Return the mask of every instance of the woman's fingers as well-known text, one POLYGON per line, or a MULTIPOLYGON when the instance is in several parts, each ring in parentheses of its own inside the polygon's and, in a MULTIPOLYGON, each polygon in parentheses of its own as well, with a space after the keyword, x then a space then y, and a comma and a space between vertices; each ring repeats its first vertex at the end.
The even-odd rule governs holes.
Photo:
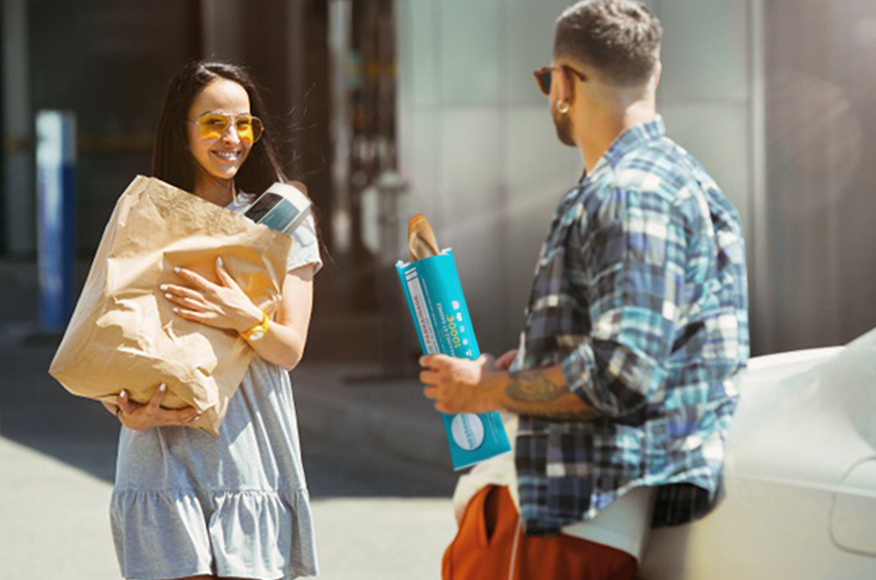
POLYGON ((169 409, 159 408, 151 417, 154 426, 186 426, 198 419, 201 415, 194 407, 186 407, 181 409, 169 409))
POLYGON ((158 287, 165 295, 169 299, 174 297, 181 298, 201 299, 203 295, 199 292, 186 287, 173 284, 163 284, 158 287))
POLYGON ((174 272, 185 280, 204 291, 215 291, 216 285, 210 281, 195 272, 194 271, 179 267, 175 267, 174 272))
POLYGON ((161 384, 150 399, 147 405, 150 411, 154 412, 160 409, 161 404, 165 397, 167 388, 165 384, 161 384))
MULTIPOLYGON (((190 312, 203 311, 211 310, 209 306, 201 293, 187 288, 165 284, 159 287, 163 291, 166 299, 172 303, 186 309, 190 312)), ((173 311, 178 312, 177 307, 173 311)))
POLYGON ((174 307, 173 312, 185 319, 192 320, 204 324, 208 324, 215 318, 214 313, 210 312, 198 311, 174 307))
POLYGON ((166 409, 160 406, 167 394, 166 385, 162 384, 155 392, 147 403, 143 405, 131 401, 128 392, 124 389, 117 398, 117 403, 121 411, 120 419, 129 428, 139 430, 160 426, 187 426, 199 418, 201 414, 195 407, 190 406, 179 409, 166 409))
POLYGON ((123 413, 128 414, 137 409, 137 405, 131 402, 128 394, 126 390, 122 390, 117 398, 117 404, 123 413))
POLYGON ((211 307, 201 294, 184 295, 176 295, 168 292, 164 294, 165 298, 173 304, 181 307, 203 311, 210 310, 211 307))
POLYGON ((219 279, 224 286, 231 288, 239 288, 239 287, 236 281, 228 272, 224 267, 224 263, 221 257, 218 257, 216 261, 216 272, 219 279))
POLYGON ((204 311, 209 310, 209 306, 203 301, 199 299, 191 298, 178 298, 167 298, 172 301, 172 302, 188 309, 194 309, 194 311, 204 311))
MULTIPOLYGON (((169 284, 163 284, 158 287, 165 294, 165 298, 174 305, 173 312, 182 318, 216 328, 234 330, 253 327, 254 322, 250 321, 256 306, 226 269, 220 256, 216 261, 215 268, 219 283, 210 282, 193 271, 178 267, 174 269, 191 287, 169 284)), ((258 320, 262 318, 262 311, 258 311, 258 320)))
POLYGON ((166 409, 162 408, 155 412, 155 418, 161 425, 186 425, 201 416, 195 407, 185 407, 180 409, 166 409))
POLYGON ((188 407, 183 409, 169 411, 172 415, 173 419, 179 422, 179 424, 186 425, 200 418, 201 413, 197 411, 194 407, 188 407))

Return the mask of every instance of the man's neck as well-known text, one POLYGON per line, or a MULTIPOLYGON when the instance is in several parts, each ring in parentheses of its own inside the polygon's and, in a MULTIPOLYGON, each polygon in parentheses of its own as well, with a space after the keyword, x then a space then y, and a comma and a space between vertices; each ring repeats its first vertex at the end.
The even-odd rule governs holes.
POLYGON ((579 141, 579 146, 584 162, 587 173, 591 173, 598 162, 608 150, 617 138, 629 129, 641 123, 653 120, 657 115, 653 101, 641 100, 622 108, 607 111, 603 114, 596 115, 589 130, 583 131, 579 141))

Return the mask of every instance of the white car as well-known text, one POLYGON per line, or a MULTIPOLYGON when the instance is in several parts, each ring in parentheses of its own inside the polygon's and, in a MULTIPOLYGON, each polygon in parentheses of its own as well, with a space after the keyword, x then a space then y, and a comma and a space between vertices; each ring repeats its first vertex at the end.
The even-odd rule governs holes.
POLYGON ((753 358, 740 384, 741 402, 728 436, 722 496, 716 508, 705 517, 691 524, 653 531, 640 572, 641 580, 876 580, 876 330, 843 347, 806 350, 753 358))

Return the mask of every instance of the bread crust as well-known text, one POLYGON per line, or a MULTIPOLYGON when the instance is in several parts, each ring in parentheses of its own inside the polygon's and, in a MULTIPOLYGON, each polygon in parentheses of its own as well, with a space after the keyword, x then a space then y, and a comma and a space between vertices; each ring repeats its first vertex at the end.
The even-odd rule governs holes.
POLYGON ((408 229, 409 249, 411 256, 413 262, 422 259, 430 257, 437 256, 440 252, 433 230, 427 219, 421 214, 417 214, 410 220, 408 229))

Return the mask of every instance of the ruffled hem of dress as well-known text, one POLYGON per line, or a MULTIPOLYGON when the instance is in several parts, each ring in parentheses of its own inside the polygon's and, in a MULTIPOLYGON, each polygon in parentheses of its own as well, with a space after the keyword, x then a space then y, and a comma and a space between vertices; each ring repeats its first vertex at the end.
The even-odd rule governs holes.
POLYGON ((173 578, 209 573, 230 577, 291 580, 304 576, 315 576, 318 572, 309 495, 306 489, 282 491, 264 490, 199 490, 177 489, 161 490, 115 489, 111 501, 111 520, 116 550, 124 577, 130 580, 147 580, 173 578))

